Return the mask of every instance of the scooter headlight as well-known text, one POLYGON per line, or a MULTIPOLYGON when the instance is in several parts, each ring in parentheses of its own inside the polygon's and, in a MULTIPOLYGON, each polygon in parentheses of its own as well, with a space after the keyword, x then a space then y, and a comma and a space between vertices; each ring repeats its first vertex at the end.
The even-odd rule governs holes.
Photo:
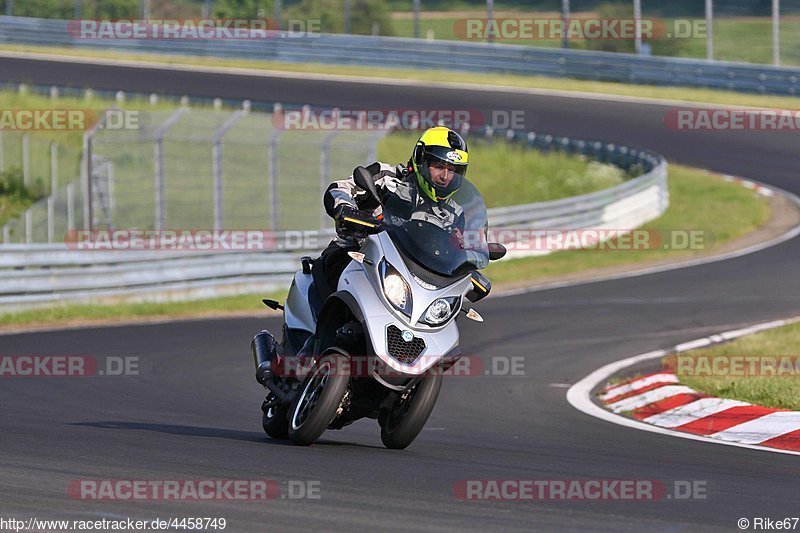
POLYGON ((424 322, 432 326, 437 326, 442 324, 452 317, 453 313, 457 311, 459 301, 459 297, 454 297, 450 298, 439 298, 433 301, 426 311, 423 318, 424 322))
POLYGON ((391 304, 399 311, 410 317, 412 308, 412 301, 411 290, 407 282, 393 266, 384 260, 382 263, 382 279, 384 295, 391 304))

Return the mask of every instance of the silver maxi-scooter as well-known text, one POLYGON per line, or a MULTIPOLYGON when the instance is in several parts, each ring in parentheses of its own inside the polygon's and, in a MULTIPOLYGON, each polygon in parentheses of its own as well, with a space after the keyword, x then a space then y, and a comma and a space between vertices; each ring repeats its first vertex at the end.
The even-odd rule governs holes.
MULTIPOLYGON (((402 449, 411 444, 425 424, 437 400, 444 373, 461 358, 456 317, 462 313, 472 320, 483 321, 479 314, 467 306, 489 295, 490 281, 478 271, 505 254, 503 245, 486 242, 487 212, 482 196, 467 179, 447 202, 459 210, 458 223, 446 228, 433 223, 423 204, 393 196, 382 205, 382 218, 365 223, 367 235, 359 252, 349 252, 351 260, 339 278, 338 287, 324 298, 318 288, 325 282, 320 263, 304 257, 301 270, 294 275, 285 306, 268 299, 264 303, 285 313, 281 344, 266 330, 255 336, 251 345, 257 381, 270 391, 262 406, 264 431, 273 438, 288 439, 299 445, 310 445, 327 429, 339 429, 363 417, 379 421, 382 441, 387 448, 402 449)), ((381 202, 368 170, 357 166, 353 175, 356 185, 381 202)))

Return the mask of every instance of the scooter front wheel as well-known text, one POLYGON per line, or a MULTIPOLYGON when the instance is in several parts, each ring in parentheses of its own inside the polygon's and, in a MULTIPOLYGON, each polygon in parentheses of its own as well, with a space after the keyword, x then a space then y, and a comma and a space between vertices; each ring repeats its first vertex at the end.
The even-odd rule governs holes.
POLYGON ((336 416, 339 407, 346 392, 350 376, 350 360, 346 352, 337 348, 332 348, 327 351, 316 363, 302 385, 301 392, 291 406, 288 430, 289 438, 294 444, 306 446, 311 444, 318 439, 336 416))
POLYGON ((437 401, 442 382, 442 376, 438 374, 424 378, 402 397, 398 401, 389 412, 385 412, 379 419, 381 430, 381 438, 384 445, 390 449, 404 449, 412 443, 424 427, 437 401))

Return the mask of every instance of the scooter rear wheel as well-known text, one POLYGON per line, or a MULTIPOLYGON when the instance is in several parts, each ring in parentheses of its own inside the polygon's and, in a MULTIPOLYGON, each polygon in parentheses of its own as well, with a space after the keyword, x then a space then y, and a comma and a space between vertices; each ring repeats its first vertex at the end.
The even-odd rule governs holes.
MULTIPOLYGON (((263 409, 262 424, 265 433, 273 439, 283 440, 288 438, 288 433, 289 423, 287 415, 287 410, 284 406, 277 405, 263 409)), ((274 394, 270 394, 267 399, 267 403, 275 400, 274 394)))

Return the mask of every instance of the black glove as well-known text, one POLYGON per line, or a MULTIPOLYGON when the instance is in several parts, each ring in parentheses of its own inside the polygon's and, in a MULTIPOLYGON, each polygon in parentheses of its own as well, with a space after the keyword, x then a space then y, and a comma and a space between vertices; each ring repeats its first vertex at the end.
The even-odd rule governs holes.
POLYGON ((375 218, 369 213, 356 209, 347 204, 338 206, 334 212, 334 217, 336 231, 338 235, 352 236, 358 238, 362 238, 370 234, 378 233, 383 230, 381 221, 375 218))

